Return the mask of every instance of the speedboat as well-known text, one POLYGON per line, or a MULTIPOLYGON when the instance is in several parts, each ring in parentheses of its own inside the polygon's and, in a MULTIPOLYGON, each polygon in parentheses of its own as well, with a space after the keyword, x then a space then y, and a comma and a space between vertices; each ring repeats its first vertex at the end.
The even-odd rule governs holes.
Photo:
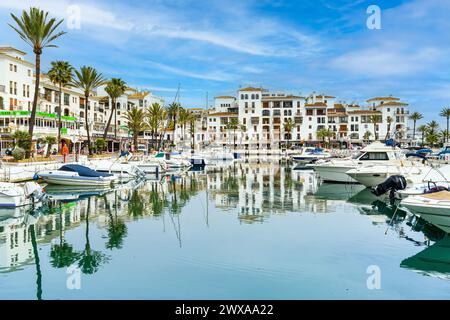
POLYGON ((405 207, 418 216, 428 222, 434 225, 447 233, 450 233, 450 191, 443 190, 438 192, 407 197, 407 198, 401 201, 401 205, 405 207))
POLYGON ((359 183, 369 188, 375 187, 381 184, 390 177, 399 175, 405 177, 407 184, 411 185, 422 182, 424 178, 432 169, 432 167, 417 164, 408 166, 402 165, 380 165, 364 166, 353 169, 346 172, 350 177, 359 183))
POLYGON ((126 162, 119 162, 119 160, 111 161, 113 160, 100 160, 96 161, 92 161, 90 162, 93 168, 98 172, 111 174, 117 177, 121 181, 133 179, 140 177, 145 176, 145 173, 134 164, 126 162))
POLYGON ((54 184, 70 186, 106 186, 110 185, 118 179, 113 174, 96 171, 84 166, 76 164, 65 164, 60 169, 56 170, 38 172, 36 175, 36 179, 39 178, 50 184, 54 184))
POLYGON ((156 174, 156 175, 160 174, 164 172, 168 169, 168 167, 166 163, 162 158, 161 160, 156 158, 145 156, 132 156, 132 157, 126 160, 126 162, 122 162, 122 164, 130 164, 135 166, 146 175, 151 174, 156 174))
POLYGON ((291 157, 292 161, 293 161, 302 165, 313 163, 321 159, 326 159, 331 158, 331 154, 327 152, 324 151, 324 149, 318 148, 312 148, 306 147, 308 148, 303 148, 301 153, 296 155, 292 155, 291 157))
POLYGON ((313 164, 307 165, 315 170, 323 181, 331 182, 350 183, 357 183, 359 182, 347 174, 349 170, 364 166, 380 164, 393 164, 398 163, 401 161, 406 161, 406 158, 402 151, 397 147, 387 146, 386 144, 379 142, 374 142, 364 148, 358 153, 352 157, 341 159, 332 159, 320 160, 313 164))
POLYGON ((24 184, 19 184, 4 182, 0 182, 0 207, 20 207, 30 205, 34 203, 38 202, 44 197, 43 189, 40 185, 35 182, 28 182, 24 184))
POLYGON ((181 153, 176 152, 168 153, 162 152, 160 152, 155 155, 154 159, 156 159, 164 164, 167 168, 168 169, 172 169, 187 168, 191 166, 191 162, 186 159, 182 157, 181 153))

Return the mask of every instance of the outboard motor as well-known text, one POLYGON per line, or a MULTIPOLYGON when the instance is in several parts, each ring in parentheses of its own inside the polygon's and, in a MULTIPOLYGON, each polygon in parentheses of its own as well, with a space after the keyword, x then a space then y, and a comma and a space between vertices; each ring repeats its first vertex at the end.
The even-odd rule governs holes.
POLYGON ((24 188, 25 194, 27 198, 31 198, 33 203, 37 201, 39 201, 43 199, 45 195, 44 193, 44 189, 38 184, 34 182, 29 182, 25 183, 24 188))
POLYGON ((395 192, 399 190, 403 190, 406 188, 407 184, 406 178, 400 175, 395 175, 390 177, 385 181, 374 188, 372 189, 372 193, 377 196, 380 196, 388 192, 390 192, 390 196, 391 202, 394 198, 395 192))

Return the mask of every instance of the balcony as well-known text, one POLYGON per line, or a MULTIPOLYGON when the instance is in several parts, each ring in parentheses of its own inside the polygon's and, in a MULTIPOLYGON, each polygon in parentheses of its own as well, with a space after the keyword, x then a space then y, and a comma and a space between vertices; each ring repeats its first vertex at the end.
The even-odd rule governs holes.
POLYGON ((4 85, 0 85, 0 93, 6 93, 6 87, 4 85))

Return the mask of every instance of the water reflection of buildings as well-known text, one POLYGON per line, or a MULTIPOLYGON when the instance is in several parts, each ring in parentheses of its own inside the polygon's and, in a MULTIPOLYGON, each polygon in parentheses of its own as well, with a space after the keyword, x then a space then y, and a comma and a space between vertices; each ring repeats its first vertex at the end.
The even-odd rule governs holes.
POLYGON ((302 210, 306 204, 305 200, 305 196, 314 193, 317 189, 317 180, 315 174, 311 171, 293 170, 292 167, 284 166, 268 163, 264 164, 254 165, 239 163, 221 172, 208 174, 208 190, 210 191, 216 206, 225 209, 237 208, 239 219, 245 222, 255 222, 262 221, 271 214, 282 214, 286 212, 297 212, 302 210))

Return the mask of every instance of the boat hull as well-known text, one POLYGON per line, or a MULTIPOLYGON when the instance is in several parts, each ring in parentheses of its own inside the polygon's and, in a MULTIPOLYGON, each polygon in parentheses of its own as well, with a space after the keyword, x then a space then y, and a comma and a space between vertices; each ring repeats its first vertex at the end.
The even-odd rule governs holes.
POLYGON ((71 186, 108 186, 112 184, 114 180, 112 179, 103 179, 84 177, 69 177, 61 175, 61 176, 49 174, 42 174, 38 176, 46 182, 50 184, 62 185, 71 186))
POLYGON ((436 226, 445 232, 450 234, 450 207, 441 205, 425 205, 422 203, 416 202, 410 198, 402 201, 402 205, 426 221, 436 226))
POLYGON ((312 167, 317 173, 322 180, 328 182, 351 183, 358 183, 358 181, 349 176, 346 172, 351 169, 353 168, 351 167, 344 167, 328 166, 324 166, 316 165, 312 167))

